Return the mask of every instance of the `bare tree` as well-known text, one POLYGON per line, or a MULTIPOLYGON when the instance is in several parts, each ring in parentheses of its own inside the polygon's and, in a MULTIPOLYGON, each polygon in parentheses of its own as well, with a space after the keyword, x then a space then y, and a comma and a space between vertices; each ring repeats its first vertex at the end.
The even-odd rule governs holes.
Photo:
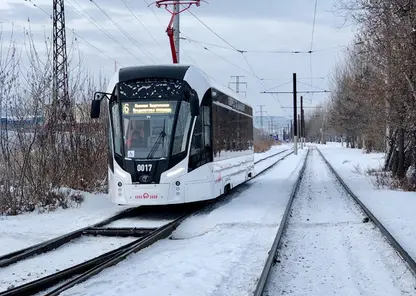
POLYGON ((45 48, 40 52, 36 46, 30 30, 24 30, 24 46, 19 50, 11 36, 7 46, 4 46, 4 34, 0 34, 0 113, 2 117, 0 128, 0 167, 4 174, 0 174, 0 213, 13 215, 24 211, 43 210, 50 210, 59 206, 67 207, 82 201, 82 195, 74 190, 92 191, 105 189, 107 158, 108 132, 106 113, 99 119, 89 119, 89 102, 92 97, 94 90, 104 86, 106 80, 101 75, 96 82, 90 74, 84 74, 81 65, 76 66, 70 73, 70 96, 74 104, 75 120, 69 123, 47 124, 55 113, 51 112, 52 84, 51 40, 45 37, 45 48), (28 65, 21 62, 25 54, 28 65), (52 134, 58 141, 51 141, 52 134), (66 187, 72 190, 62 190, 66 187))
POLYGON ((415 114, 414 110, 416 101, 415 91, 416 75, 416 2, 407 0, 339 0, 337 4, 339 11, 359 25, 359 30, 343 64, 339 64, 333 79, 332 107, 330 111, 331 124, 340 131, 345 132, 347 137, 358 143, 362 141, 368 151, 374 150, 385 151, 386 155, 384 170, 391 171, 394 177, 404 186, 414 189, 416 182, 416 139, 415 114))

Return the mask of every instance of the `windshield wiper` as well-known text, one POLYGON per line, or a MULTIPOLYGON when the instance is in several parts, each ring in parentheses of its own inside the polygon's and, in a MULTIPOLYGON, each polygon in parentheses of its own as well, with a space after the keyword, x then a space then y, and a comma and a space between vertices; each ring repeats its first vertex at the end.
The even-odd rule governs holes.
MULTIPOLYGON (((151 149, 149 153, 146 158, 147 159, 153 158, 154 155, 156 151, 157 151, 160 144, 162 141, 164 144, 164 139, 166 135, 165 130, 165 125, 166 119, 164 119, 163 129, 160 133, 157 139, 151 149)), ((162 147, 163 149, 163 146, 162 147)))

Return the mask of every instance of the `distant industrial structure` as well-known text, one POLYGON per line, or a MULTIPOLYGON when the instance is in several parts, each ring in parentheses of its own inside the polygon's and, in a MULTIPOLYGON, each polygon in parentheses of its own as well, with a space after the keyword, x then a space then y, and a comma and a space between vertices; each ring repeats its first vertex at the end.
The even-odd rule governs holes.
MULTIPOLYGON (((40 112, 41 114, 33 116, 34 115, 8 115, 10 116, 2 115, 0 117, 0 129, 14 130, 18 129, 22 129, 32 130, 35 128, 43 127, 47 125, 52 114, 53 105, 46 105, 43 112, 40 112)), ((89 110, 90 105, 86 103, 76 104, 73 111, 75 122, 75 124, 84 124, 91 123, 90 114, 89 115, 90 108, 89 110)))
POLYGON ((270 116, 266 115, 262 116, 258 115, 260 116, 254 116, 254 123, 253 123, 255 128, 262 129, 267 132, 273 133, 281 129, 289 126, 290 129, 290 118, 283 116, 270 116), (262 124, 263 122, 263 127, 261 126, 262 124))
POLYGON ((253 123, 254 127, 263 131, 271 135, 276 136, 280 139, 286 139, 290 134, 291 122, 290 118, 283 116, 279 116, 260 115, 254 116, 253 123))

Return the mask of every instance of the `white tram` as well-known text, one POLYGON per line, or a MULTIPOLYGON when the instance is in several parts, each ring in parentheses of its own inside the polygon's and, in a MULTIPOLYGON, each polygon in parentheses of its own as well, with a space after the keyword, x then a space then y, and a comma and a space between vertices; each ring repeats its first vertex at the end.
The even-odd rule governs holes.
POLYGON ((160 205, 185 203, 213 199, 254 176, 253 110, 251 106, 244 102, 240 96, 229 89, 218 85, 208 78, 206 74, 195 66, 173 65, 139 66, 120 69, 109 83, 107 92, 96 92, 91 107, 91 118, 99 117, 101 100, 105 97, 108 101, 109 127, 109 155, 108 159, 109 193, 111 202, 121 205, 160 205))

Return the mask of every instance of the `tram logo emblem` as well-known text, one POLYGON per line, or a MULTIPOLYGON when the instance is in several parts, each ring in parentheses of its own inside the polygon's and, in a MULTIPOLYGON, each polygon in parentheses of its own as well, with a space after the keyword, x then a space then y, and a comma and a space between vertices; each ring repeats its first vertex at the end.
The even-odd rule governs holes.
POLYGON ((142 176, 138 176, 140 177, 138 178, 141 183, 149 183, 152 179, 152 177, 148 175, 140 175, 142 176))
POLYGON ((146 192, 147 193, 144 193, 140 195, 136 195, 135 198, 136 199, 158 199, 158 195, 156 194, 150 194, 146 192))

